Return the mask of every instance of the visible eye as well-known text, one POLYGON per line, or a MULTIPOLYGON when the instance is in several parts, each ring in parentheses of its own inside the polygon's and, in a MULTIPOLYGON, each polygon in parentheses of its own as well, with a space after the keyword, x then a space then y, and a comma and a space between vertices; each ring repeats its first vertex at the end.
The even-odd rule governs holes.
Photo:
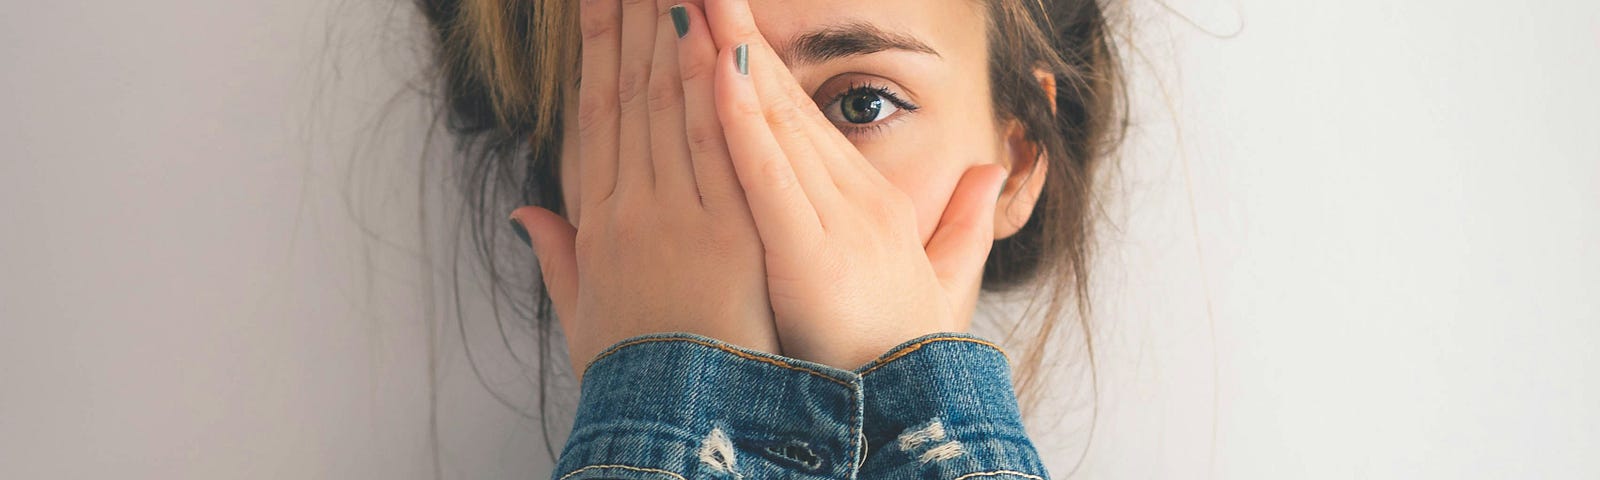
POLYGON ((883 95, 870 90, 859 89, 844 94, 824 111, 831 120, 837 122, 846 122, 854 124, 869 124, 888 117, 900 108, 886 100, 883 95))
POLYGON ((868 85, 853 86, 852 88, 839 95, 823 108, 824 115, 831 121, 844 127, 856 127, 879 122, 889 118, 902 110, 915 111, 918 107, 903 100, 885 88, 868 85))

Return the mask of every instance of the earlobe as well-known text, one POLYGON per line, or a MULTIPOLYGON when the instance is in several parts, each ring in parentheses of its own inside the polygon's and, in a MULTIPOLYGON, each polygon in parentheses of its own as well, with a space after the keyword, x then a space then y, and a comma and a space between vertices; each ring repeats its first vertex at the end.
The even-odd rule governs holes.
MULTIPOLYGON (((1027 223, 1042 192, 1048 169, 1048 153, 1042 151, 1037 144, 1027 139, 1026 128, 1020 122, 1011 121, 1004 134, 1004 159, 1011 168, 996 205, 994 238, 998 240, 1014 235, 1027 223)), ((1056 84, 1054 75, 1044 69, 1035 69, 1034 73, 1051 106, 1052 113, 1056 112, 1056 84)))

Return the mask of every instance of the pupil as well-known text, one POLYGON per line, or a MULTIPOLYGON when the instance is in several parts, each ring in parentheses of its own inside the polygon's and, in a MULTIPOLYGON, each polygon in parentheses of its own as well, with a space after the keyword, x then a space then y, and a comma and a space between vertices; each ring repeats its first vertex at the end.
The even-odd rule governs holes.
POLYGON ((850 96, 844 104, 844 115, 849 122, 859 124, 870 123, 875 120, 882 108, 882 100, 878 95, 871 93, 859 93, 850 96))

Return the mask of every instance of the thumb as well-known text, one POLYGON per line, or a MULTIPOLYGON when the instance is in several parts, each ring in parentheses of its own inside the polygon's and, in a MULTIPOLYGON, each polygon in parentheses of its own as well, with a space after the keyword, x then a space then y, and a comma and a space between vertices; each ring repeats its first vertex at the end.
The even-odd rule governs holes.
POLYGON ((936 274, 947 293, 953 298, 967 295, 966 290, 974 287, 973 283, 981 280, 981 272, 993 243, 995 205, 1007 174, 1006 168, 996 164, 987 164, 969 168, 958 183, 925 250, 936 274))
POLYGON ((526 205, 513 211, 510 218, 512 227, 532 248, 539 262, 543 281, 564 331, 571 331, 569 323, 573 319, 577 289, 577 273, 575 253, 576 228, 563 217, 547 209, 526 205))

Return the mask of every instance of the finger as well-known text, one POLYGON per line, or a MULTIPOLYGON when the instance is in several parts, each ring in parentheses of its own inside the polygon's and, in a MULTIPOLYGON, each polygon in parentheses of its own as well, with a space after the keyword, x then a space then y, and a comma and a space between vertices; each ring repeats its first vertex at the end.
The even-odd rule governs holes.
POLYGON ((580 8, 580 28, 582 35, 581 77, 577 118, 579 133, 580 204, 589 205, 601 202, 610 197, 615 187, 617 172, 619 120, 617 105, 618 52, 620 37, 620 14, 618 0, 583 1, 580 8))
POLYGON ((648 103, 651 65, 653 60, 657 14, 655 0, 621 0, 621 26, 617 94, 620 117, 619 153, 617 182, 619 190, 653 190, 653 172, 649 107, 648 103))
POLYGON ((749 76, 737 67, 736 57, 743 56, 744 46, 725 50, 719 57, 715 82, 716 108, 725 136, 736 174, 747 198, 751 213, 765 248, 786 250, 803 256, 821 237, 822 227, 813 204, 766 121, 763 108, 749 76))
POLYGON ((966 295, 981 278, 983 267, 993 243, 995 205, 1007 173, 1004 167, 992 163, 969 168, 956 186, 936 228, 924 249, 941 283, 953 299, 957 295, 966 295))
POLYGON ((784 150, 813 203, 817 208, 823 224, 827 226, 829 214, 840 199, 840 187, 832 169, 828 166, 838 154, 817 131, 816 121, 827 121, 806 95, 794 95, 799 89, 792 75, 770 49, 751 47, 750 52, 750 63, 756 66, 750 70, 750 77, 765 111, 765 119, 779 144, 784 150), (803 103, 796 102, 796 97, 804 98, 803 103))
POLYGON ((827 176, 834 185, 833 190, 844 190, 860 183, 856 181, 866 173, 877 174, 876 169, 863 173, 859 165, 867 165, 864 159, 855 162, 859 154, 844 136, 828 120, 760 32, 746 0, 706 0, 707 19, 721 49, 740 43, 750 44, 751 72, 758 93, 771 112, 784 115, 776 119, 783 124, 773 126, 779 141, 791 153, 790 157, 800 177, 827 176), (800 151, 814 154, 800 155, 800 151))
POLYGON ((702 10, 694 4, 683 4, 682 8, 687 31, 678 42, 678 66, 684 96, 685 120, 684 134, 692 159, 693 174, 704 206, 713 210, 725 206, 748 209, 744 195, 733 167, 714 103, 714 80, 718 58, 718 51, 713 41, 702 10))
POLYGON ((537 207, 528 206, 514 210, 511 215, 513 228, 522 228, 538 260, 543 282, 564 331, 573 332, 572 325, 577 289, 577 274, 575 252, 575 241, 576 229, 564 218, 549 210, 537 207))
POLYGON ((707 21, 711 26, 714 38, 720 49, 727 50, 739 45, 747 45, 749 58, 749 74, 764 110, 765 120, 790 161, 791 166, 819 214, 824 225, 828 223, 827 217, 839 200, 839 188, 824 163, 823 155, 812 140, 815 135, 813 122, 817 119, 825 120, 809 98, 801 92, 792 75, 768 45, 756 25, 745 0, 706 0, 707 21), (803 104, 795 102, 797 97, 804 97, 803 104))
POLYGON ((683 7, 671 5, 671 0, 657 0, 669 14, 658 16, 653 61, 650 68, 648 97, 651 158, 656 190, 670 197, 698 203, 693 170, 688 143, 685 137, 685 111, 683 85, 678 76, 678 23, 687 21, 683 7))

